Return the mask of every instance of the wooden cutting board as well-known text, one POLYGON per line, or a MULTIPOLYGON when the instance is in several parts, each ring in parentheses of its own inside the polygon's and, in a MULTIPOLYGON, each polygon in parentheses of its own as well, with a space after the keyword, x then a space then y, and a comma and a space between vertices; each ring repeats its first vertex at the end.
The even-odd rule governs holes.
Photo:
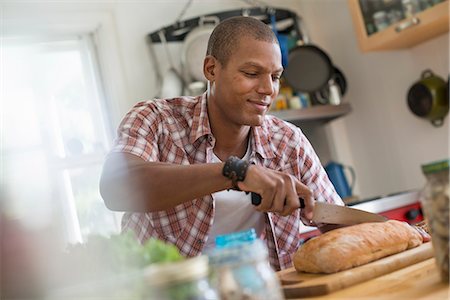
POLYGON ((434 255, 431 241, 418 247, 401 252, 358 267, 332 274, 321 274, 299 273, 292 267, 277 273, 281 281, 285 295, 287 299, 324 295, 392 272, 425 260, 430 258, 434 255))

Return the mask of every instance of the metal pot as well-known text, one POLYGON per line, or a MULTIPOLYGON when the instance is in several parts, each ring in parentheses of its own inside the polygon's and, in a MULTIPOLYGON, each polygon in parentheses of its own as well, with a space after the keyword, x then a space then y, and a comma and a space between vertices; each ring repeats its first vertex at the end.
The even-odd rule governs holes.
POLYGON ((426 70, 422 72, 421 79, 414 83, 409 89, 407 97, 408 106, 412 113, 420 117, 430 120, 433 125, 437 127, 443 125, 444 119, 449 110, 448 85, 442 78, 436 75, 430 70, 426 70))

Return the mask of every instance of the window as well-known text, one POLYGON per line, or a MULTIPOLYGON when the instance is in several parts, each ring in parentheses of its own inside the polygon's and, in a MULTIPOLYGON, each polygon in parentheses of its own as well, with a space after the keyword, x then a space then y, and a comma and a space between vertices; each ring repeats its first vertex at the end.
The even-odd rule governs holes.
POLYGON ((103 96, 93 36, 88 34, 61 38, 30 40, 4 39, 2 53, 3 90, 1 112, 2 122, 2 179, 7 192, 6 212, 26 221, 32 226, 51 224, 58 226, 64 239, 69 242, 81 242, 88 234, 97 233, 106 235, 119 231, 120 215, 109 211, 105 206, 99 194, 98 185, 102 164, 111 140, 112 132, 103 96))

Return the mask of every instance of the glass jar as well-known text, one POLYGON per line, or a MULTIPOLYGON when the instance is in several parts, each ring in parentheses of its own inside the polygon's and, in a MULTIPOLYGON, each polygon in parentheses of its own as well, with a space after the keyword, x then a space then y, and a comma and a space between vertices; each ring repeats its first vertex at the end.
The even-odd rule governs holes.
POLYGON ((209 269, 207 256, 199 256, 194 258, 190 258, 179 262, 155 264, 147 268, 144 273, 145 283, 148 299, 163 300, 217 300, 219 299, 215 290, 211 288, 208 277, 209 269))
POLYGON ((254 230, 250 231, 235 233, 224 236, 218 236, 216 240, 216 248, 209 253, 211 270, 212 270, 211 281, 222 300, 244 300, 261 299, 279 300, 284 298, 280 283, 278 278, 268 262, 268 252, 266 247, 261 240, 257 239, 254 230))
POLYGON ((386 12, 384 11, 379 11, 373 14, 373 18, 377 31, 381 31, 389 26, 389 20, 386 12))
POLYGON ((402 0, 402 4, 404 12, 404 15, 407 17, 405 18, 413 17, 413 16, 421 11, 421 8, 419 0, 402 0))
POLYGON ((432 238, 432 242, 435 254, 436 262, 441 274, 442 281, 449 284, 449 204, 450 191, 449 182, 449 159, 428 164, 422 166, 422 170, 427 179, 427 183, 422 192, 421 202, 427 222, 432 238))

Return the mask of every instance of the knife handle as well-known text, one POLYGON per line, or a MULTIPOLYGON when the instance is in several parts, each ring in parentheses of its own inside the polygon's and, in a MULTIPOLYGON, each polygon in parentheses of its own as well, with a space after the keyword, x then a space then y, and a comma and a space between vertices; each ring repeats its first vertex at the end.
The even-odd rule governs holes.
MULTIPOLYGON (((262 199, 260 195, 256 193, 252 192, 251 193, 251 203, 256 206, 260 204, 261 204, 262 199)), ((300 197, 299 196, 300 208, 305 208, 305 206, 304 199, 300 197)))

